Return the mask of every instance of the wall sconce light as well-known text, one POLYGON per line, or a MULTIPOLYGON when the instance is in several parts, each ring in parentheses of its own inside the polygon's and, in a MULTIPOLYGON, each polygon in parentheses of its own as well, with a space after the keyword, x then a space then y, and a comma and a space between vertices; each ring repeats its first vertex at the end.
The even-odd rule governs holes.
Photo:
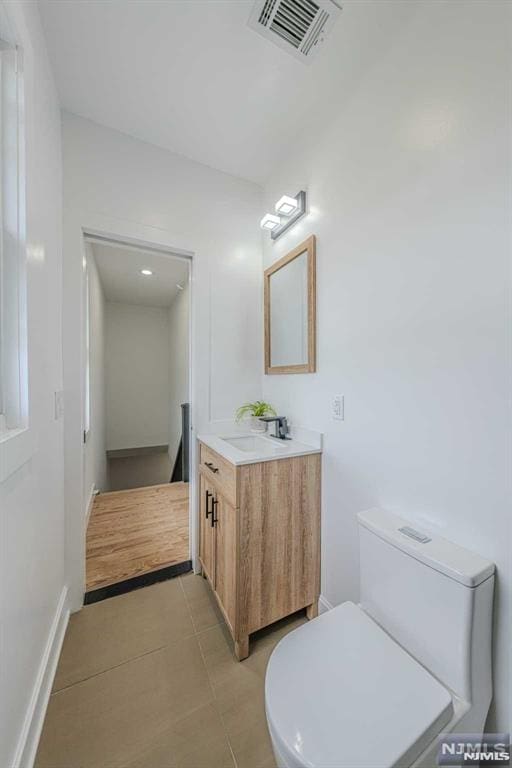
POLYGON ((267 213, 260 222, 261 227, 270 231, 272 240, 275 240, 298 221, 302 216, 306 214, 306 193, 303 189, 294 197, 283 195, 275 205, 275 211, 279 216, 267 213))
POLYGON ((275 209, 276 213, 286 216, 290 216, 298 207, 298 202, 295 198, 283 195, 277 203, 276 202, 275 209))
POLYGON ((267 213, 261 220, 260 227, 264 229, 273 230, 281 224, 280 217, 272 214, 267 213))

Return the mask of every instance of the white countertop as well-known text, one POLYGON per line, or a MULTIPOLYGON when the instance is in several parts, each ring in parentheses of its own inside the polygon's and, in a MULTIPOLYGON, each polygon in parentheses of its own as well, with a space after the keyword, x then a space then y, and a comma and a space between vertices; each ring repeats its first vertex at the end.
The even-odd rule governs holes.
POLYGON ((199 435, 198 440, 219 454, 233 465, 241 465, 321 453, 321 447, 310 445, 295 439, 281 440, 265 434, 246 433, 246 434, 235 433, 235 434, 221 436, 212 434, 199 435))

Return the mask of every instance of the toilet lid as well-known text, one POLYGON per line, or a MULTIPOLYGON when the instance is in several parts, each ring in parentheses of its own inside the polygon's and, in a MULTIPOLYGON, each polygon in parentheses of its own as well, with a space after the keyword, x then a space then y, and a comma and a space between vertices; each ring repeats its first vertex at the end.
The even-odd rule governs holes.
POLYGON ((452 699, 448 691, 355 604, 347 602, 292 632, 277 645, 269 661, 265 686, 267 717, 274 744, 288 765, 327 768, 390 768, 397 765, 410 765, 450 720, 453 714, 452 699))

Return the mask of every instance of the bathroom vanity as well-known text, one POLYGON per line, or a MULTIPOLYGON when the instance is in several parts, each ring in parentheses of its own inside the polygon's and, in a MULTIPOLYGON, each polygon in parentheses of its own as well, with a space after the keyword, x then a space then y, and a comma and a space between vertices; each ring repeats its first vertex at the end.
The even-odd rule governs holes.
POLYGON ((317 615, 320 584, 320 527, 321 449, 292 440, 281 441, 266 436, 238 435, 233 437, 199 436, 200 547, 199 556, 203 575, 209 582, 234 640, 236 657, 241 660, 249 656, 249 634, 305 607, 309 619, 317 615))

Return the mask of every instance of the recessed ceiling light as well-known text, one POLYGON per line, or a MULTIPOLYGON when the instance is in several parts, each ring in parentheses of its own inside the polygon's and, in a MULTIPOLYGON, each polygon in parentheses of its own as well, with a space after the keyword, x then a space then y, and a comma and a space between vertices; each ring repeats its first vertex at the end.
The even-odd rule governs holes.
POLYGON ((275 208, 276 212, 287 216, 289 215, 298 208, 298 203, 296 199, 290 196, 284 195, 280 199, 276 204, 275 208))
POLYGON ((280 222, 280 218, 272 214, 267 213, 262 219, 260 223, 261 228, 272 230, 279 226, 280 222))
POLYGON ((147 268, 141 270, 141 274, 145 276, 149 276, 153 275, 153 271, 147 268))

